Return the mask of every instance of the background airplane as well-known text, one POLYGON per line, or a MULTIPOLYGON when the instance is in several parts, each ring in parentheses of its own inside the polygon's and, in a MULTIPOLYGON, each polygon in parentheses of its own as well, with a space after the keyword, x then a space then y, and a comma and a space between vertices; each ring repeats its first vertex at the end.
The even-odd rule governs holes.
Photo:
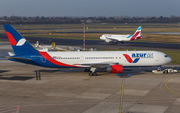
POLYGON ((101 40, 105 40, 105 42, 110 43, 110 42, 114 42, 115 44, 120 41, 121 42, 123 43, 125 41, 130 41, 140 39, 142 38, 141 34, 141 30, 142 28, 140 25, 139 27, 133 35, 128 35, 130 34, 126 35, 121 35, 107 34, 103 34, 100 38, 101 40))
POLYGON ((7 59, 14 61, 29 64, 46 67, 53 68, 85 68, 85 71, 89 71, 89 75, 91 76, 93 75, 97 75, 96 70, 98 68, 104 69, 112 73, 122 73, 123 71, 123 67, 136 66, 158 66, 166 64, 170 62, 171 62, 171 58, 169 57, 164 53, 156 51, 77 51, 71 52, 73 51, 60 52, 46 51, 48 52, 43 51, 39 51, 37 50, 22 36, 10 25, 4 25, 5 30, 14 51, 14 53, 10 52, 7 53, 11 56, 7 59))

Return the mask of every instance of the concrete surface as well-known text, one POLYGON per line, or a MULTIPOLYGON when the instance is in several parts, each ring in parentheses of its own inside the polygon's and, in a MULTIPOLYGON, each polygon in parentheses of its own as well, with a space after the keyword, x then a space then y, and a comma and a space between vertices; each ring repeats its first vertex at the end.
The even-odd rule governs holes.
MULTIPOLYGON (((14 62, 6 60, 1 60, 0 63, 0 112, 6 113, 10 113, 15 112, 19 109, 19 113, 119 113, 120 101, 123 76, 116 76, 116 74, 111 74, 104 72, 98 72, 99 76, 90 76, 81 69, 51 69, 38 67, 14 62), (41 80, 37 81, 35 77, 35 69, 39 69, 41 73, 41 80)), ((155 74, 141 70, 138 74, 133 74, 133 71, 127 72, 125 70, 124 77, 124 85, 122 107, 122 112, 127 113, 170 113, 179 113, 180 108, 179 107, 180 100, 179 96, 180 90, 179 88, 180 84, 180 73, 166 74, 155 74), (133 76, 127 76, 126 72, 127 73, 131 73, 133 76), (168 89, 165 85, 165 81, 168 87, 168 89)))

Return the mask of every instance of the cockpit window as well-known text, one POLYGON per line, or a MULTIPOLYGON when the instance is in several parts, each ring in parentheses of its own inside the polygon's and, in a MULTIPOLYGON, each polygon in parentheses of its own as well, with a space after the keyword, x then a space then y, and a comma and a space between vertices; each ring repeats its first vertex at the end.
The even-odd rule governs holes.
POLYGON ((170 57, 168 55, 164 55, 164 57, 170 57))

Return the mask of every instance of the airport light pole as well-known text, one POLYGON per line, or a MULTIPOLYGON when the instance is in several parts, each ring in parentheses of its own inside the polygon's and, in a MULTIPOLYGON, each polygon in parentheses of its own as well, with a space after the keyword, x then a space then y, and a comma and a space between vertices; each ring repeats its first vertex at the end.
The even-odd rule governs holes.
POLYGON ((83 49, 85 52, 85 21, 83 20, 82 19, 83 23, 83 49))

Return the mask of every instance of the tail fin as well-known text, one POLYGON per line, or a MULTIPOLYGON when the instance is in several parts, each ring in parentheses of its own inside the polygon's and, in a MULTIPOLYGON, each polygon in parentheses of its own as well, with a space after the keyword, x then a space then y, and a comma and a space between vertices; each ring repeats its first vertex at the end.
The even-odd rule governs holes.
POLYGON ((140 39, 141 37, 141 32, 142 26, 139 26, 138 28, 132 36, 130 40, 140 39))
POLYGON ((136 34, 141 35, 141 32, 142 26, 139 26, 138 28, 133 35, 138 35, 136 34))
POLYGON ((4 25, 5 30, 10 42, 10 44, 11 44, 14 51, 15 55, 24 55, 28 54, 26 55, 34 54, 38 54, 38 52, 33 46, 32 47, 30 43, 29 45, 29 42, 21 35, 10 25, 4 25))

